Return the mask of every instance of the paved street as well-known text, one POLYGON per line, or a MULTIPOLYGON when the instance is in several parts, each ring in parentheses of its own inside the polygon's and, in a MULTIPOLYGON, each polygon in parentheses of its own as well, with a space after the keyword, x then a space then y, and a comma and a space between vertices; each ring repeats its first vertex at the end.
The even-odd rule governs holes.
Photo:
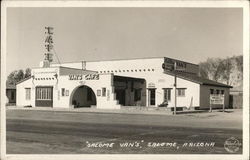
MULTIPOLYGON (((220 112, 178 115, 176 116, 170 115, 156 115, 134 114, 102 113, 84 113, 70 112, 27 110, 15 110, 9 109, 7 112, 7 154, 29 153, 36 154, 64 154, 77 153, 75 154, 86 153, 92 154, 101 153, 106 154, 110 153, 129 154, 183 154, 194 153, 221 154, 230 153, 225 150, 224 145, 225 141, 230 137, 234 137, 242 143, 242 110, 237 110, 224 113, 220 112)), ((236 154, 242 153, 242 147, 240 147, 236 154)))

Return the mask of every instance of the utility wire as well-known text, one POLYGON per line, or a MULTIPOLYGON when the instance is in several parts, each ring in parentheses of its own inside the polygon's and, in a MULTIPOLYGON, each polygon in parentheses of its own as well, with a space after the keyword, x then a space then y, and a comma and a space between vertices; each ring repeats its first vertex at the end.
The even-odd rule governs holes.
POLYGON ((54 48, 56 47, 54 47, 52 48, 56 56, 58 63, 61 65, 59 58, 54 48))

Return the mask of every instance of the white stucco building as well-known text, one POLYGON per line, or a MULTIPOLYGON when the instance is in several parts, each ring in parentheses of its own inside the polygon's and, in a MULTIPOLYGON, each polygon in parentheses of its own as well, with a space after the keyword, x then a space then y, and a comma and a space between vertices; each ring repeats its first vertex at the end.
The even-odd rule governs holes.
MULTIPOLYGON (((44 106, 57 108, 96 107, 102 109, 118 109, 122 106, 152 106, 156 107, 163 103, 168 103, 168 107, 174 107, 175 95, 175 74, 172 70, 174 62, 178 71, 176 72, 177 88, 177 107, 192 107, 209 108, 210 104, 210 94, 224 95, 224 104, 227 108, 229 104, 229 92, 230 86, 206 79, 199 77, 199 66, 197 65, 182 61, 164 57, 156 58, 131 59, 121 60, 99 61, 84 61, 58 64, 52 64, 38 68, 32 68, 31 77, 17 84, 17 105, 21 106, 30 105, 33 107, 38 106, 44 106)), ((220 105, 213 105, 213 107, 220 107, 220 105)))

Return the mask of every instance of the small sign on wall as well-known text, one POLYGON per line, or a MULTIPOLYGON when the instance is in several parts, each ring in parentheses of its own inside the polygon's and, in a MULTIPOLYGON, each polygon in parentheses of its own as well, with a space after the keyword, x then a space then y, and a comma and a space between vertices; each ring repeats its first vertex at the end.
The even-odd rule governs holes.
POLYGON ((155 83, 150 82, 149 84, 148 82, 148 88, 155 88, 155 83))
POLYGON ((164 82, 165 82, 165 79, 158 79, 158 81, 159 83, 164 82))
POLYGON ((101 96, 101 90, 99 88, 97 91, 97 96, 101 96))

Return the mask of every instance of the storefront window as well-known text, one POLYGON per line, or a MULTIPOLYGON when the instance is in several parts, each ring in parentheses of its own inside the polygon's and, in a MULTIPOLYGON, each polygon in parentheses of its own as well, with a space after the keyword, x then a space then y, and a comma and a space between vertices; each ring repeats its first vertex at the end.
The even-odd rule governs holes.
POLYGON ((36 89, 36 99, 39 100, 51 100, 52 98, 52 88, 43 88, 41 87, 40 89, 40 87, 36 89))

